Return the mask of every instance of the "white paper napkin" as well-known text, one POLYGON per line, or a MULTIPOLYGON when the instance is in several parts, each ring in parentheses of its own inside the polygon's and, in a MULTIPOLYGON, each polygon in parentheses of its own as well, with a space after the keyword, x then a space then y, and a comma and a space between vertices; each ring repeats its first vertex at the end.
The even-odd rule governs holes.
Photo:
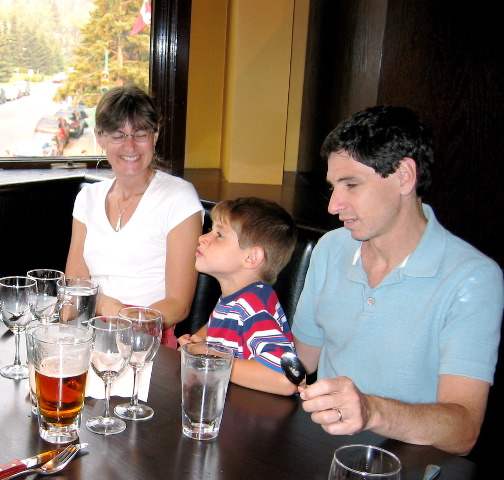
MULTIPOLYGON (((131 398, 133 391, 133 369, 129 365, 124 372, 113 382, 111 390, 111 396, 117 396, 131 398)), ((88 372, 86 386, 86 397, 92 397, 98 399, 105 399, 105 388, 103 380, 97 376, 91 366, 88 372)), ((139 400, 146 402, 148 397, 153 362, 148 362, 141 371, 138 377, 139 385, 139 391, 138 396, 139 400)))

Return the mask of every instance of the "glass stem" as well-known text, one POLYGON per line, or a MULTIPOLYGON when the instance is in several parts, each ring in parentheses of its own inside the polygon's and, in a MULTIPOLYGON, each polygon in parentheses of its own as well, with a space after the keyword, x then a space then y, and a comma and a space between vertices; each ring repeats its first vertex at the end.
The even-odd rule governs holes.
POLYGON ((136 366, 132 366, 133 370, 133 393, 131 399, 130 405, 134 407, 138 406, 138 402, 139 382, 139 374, 141 370, 141 367, 136 366))
POLYGON ((105 382, 105 407, 103 417, 107 419, 110 418, 110 394, 111 390, 112 382, 110 379, 106 379, 105 382))
POLYGON ((21 332, 17 331, 15 333, 15 357, 14 364, 15 366, 19 366, 21 365, 20 358, 19 349, 20 351, 19 345, 20 347, 20 333, 21 332))

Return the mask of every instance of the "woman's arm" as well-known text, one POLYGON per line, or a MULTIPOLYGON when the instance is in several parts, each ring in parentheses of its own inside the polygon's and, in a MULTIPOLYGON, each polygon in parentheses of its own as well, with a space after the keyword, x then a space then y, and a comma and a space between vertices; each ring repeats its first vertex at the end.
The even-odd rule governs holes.
POLYGON ((165 271, 166 281, 166 297, 162 300, 155 303, 150 307, 160 310, 163 315, 164 328, 169 328, 187 317, 189 313, 197 281, 197 272, 195 268, 195 254, 198 243, 198 239, 202 232, 201 219, 201 212, 197 212, 170 231, 167 237, 167 251, 165 271))
POLYGON ((65 276, 69 278, 90 278, 89 272, 83 257, 84 242, 87 234, 87 230, 85 224, 79 221, 74 218, 72 225, 72 233, 71 240, 65 271, 65 276))

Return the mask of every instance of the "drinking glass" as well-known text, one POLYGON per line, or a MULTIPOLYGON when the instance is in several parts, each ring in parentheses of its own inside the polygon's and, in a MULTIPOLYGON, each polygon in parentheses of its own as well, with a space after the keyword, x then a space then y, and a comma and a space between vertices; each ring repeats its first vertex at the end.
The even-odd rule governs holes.
POLYGON ((147 363, 153 359, 159 347, 162 333, 162 314, 157 310, 146 307, 124 307, 119 312, 119 317, 128 319, 132 322, 133 338, 133 352, 129 363, 133 370, 133 391, 130 403, 118 404, 114 410, 115 414, 122 419, 133 420, 146 420, 151 418, 154 413, 153 409, 147 405, 138 403, 139 377, 140 373, 147 363))
POLYGON ((55 316, 57 309, 57 281, 64 278, 64 273, 58 270, 50 269, 34 269, 27 272, 27 277, 35 280, 37 284, 37 292, 36 303, 34 311, 35 318, 44 324, 55 320, 55 316))
POLYGON ((182 412, 182 426, 183 434, 190 438, 200 440, 211 440, 218 436, 224 408, 226 395, 230 376, 233 358, 233 351, 222 344, 202 341, 204 342, 188 343, 181 347, 182 412))
POLYGON ((87 428, 92 432, 104 435, 118 434, 126 429, 125 421, 110 415, 110 392, 112 384, 127 367, 132 354, 133 335, 131 321, 115 316, 99 316, 91 319, 88 324, 93 334, 93 341, 91 351, 91 365, 95 373, 104 381, 105 389, 105 406, 103 415, 89 419, 86 424, 87 428))
POLYGON ((70 323, 76 325, 86 325, 89 320, 95 316, 96 304, 99 286, 97 282, 89 279, 75 278, 63 278, 57 281, 58 295, 58 310, 60 323, 70 323))
POLYGON ((28 378, 29 374, 28 365, 21 365, 19 353, 20 333, 24 331, 26 326, 33 318, 33 312, 36 293, 36 281, 27 277, 19 276, 12 276, 0 278, 0 311, 4 324, 15 334, 15 357, 13 365, 4 366, 0 371, 1 375, 7 378, 18 380, 28 378))
POLYGON ((328 480, 400 480, 401 462, 395 455, 388 451, 381 448, 369 445, 347 445, 339 448, 335 451, 329 475, 328 480))
POLYGON ((32 334, 37 328, 43 325, 39 320, 32 320, 25 328, 25 337, 27 356, 27 363, 29 371, 29 382, 30 394, 31 410, 34 415, 38 415, 38 410, 36 392, 35 367, 34 347, 34 343, 32 334))
POLYGON ((89 328, 57 323, 49 323, 36 328, 32 331, 33 354, 38 412, 39 433, 42 439, 52 443, 67 443, 72 442, 78 438, 81 421, 81 414, 85 397, 85 390, 90 358, 92 336, 89 328))

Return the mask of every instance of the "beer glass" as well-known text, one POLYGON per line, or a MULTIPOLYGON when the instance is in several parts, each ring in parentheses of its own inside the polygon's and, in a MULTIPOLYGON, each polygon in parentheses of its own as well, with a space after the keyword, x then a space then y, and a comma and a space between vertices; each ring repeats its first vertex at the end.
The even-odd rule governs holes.
POLYGON ((90 319, 95 316, 96 304, 98 292, 98 283, 90 279, 74 278, 63 278, 57 281, 58 289, 58 303, 59 319, 61 323, 69 323, 79 326, 87 325, 90 319))
POLYGON ((86 328, 64 324, 54 323, 40 326, 32 332, 33 354, 38 411, 39 433, 42 439, 52 443, 68 443, 77 440, 80 428, 81 414, 85 397, 85 388, 90 359, 92 340, 92 333, 86 328))

